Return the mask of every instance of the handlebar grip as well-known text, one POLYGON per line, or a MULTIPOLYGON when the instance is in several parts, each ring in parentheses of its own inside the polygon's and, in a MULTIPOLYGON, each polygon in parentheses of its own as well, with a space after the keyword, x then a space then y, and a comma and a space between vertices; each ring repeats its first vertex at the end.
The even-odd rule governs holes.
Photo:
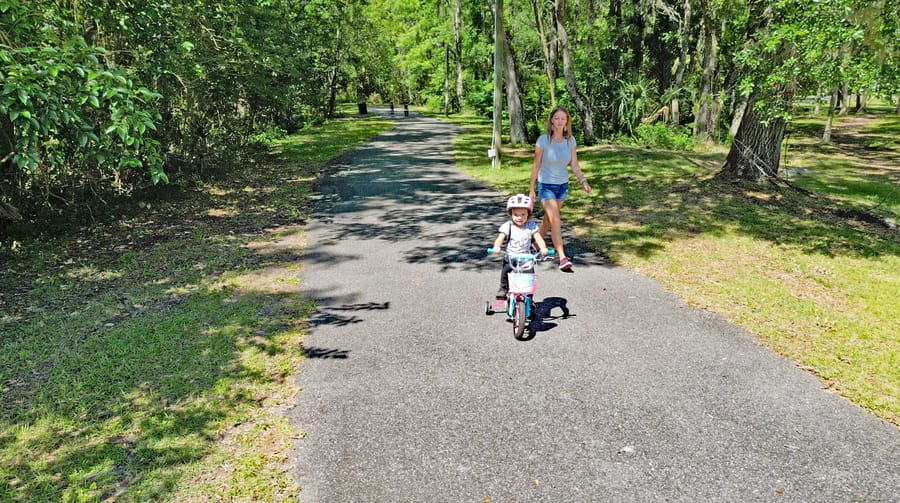
POLYGON ((549 251, 548 249, 548 255, 551 256, 556 254, 554 253, 556 253, 554 249, 550 249, 549 251))
POLYGON ((486 249, 487 254, 493 254, 494 252, 493 248, 487 248, 487 251, 486 249))

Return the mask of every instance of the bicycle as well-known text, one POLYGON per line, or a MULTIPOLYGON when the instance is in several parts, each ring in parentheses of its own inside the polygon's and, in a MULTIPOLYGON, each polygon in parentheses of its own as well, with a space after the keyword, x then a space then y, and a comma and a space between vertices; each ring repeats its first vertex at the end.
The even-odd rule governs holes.
MULTIPOLYGON (((509 286, 505 299, 485 302, 485 315, 493 315, 502 306, 508 318, 513 324, 513 334, 516 339, 522 340, 527 328, 530 336, 534 336, 534 328, 531 324, 535 313, 535 307, 533 297, 537 284, 534 266, 538 263, 553 259, 555 251, 551 249, 547 255, 539 255, 534 253, 513 255, 501 250, 501 256, 508 262, 513 270, 508 274, 509 286)), ((488 254, 493 254, 493 249, 487 248, 488 254)))

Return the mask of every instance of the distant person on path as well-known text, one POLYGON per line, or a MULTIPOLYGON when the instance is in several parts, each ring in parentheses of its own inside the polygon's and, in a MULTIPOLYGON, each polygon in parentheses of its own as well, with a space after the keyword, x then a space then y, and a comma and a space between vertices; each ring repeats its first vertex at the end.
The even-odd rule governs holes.
MULTIPOLYGON (((518 194, 509 198, 506 207, 510 219, 499 226, 499 233, 493 244, 492 253, 500 253, 504 242, 508 240, 506 251, 510 255, 530 254, 532 243, 536 244, 542 255, 547 255, 548 249, 545 241, 539 232, 539 226, 531 219, 533 207, 533 199, 523 194, 518 194)), ((508 260, 504 260, 500 280, 500 287, 495 296, 499 299, 505 298, 509 289, 508 274, 513 270, 508 260)), ((533 272, 532 268, 522 272, 533 272)))
POLYGON ((591 193, 591 188, 584 176, 577 159, 576 148, 576 141, 571 131, 571 122, 569 112, 564 107, 555 107, 549 115, 546 133, 541 135, 536 143, 534 160, 531 173, 529 194, 532 199, 538 197, 545 212, 539 228, 539 235, 543 236, 550 230, 553 245, 559 257, 559 270, 571 271, 572 261, 565 253, 561 230, 562 224, 560 212, 568 190, 568 167, 569 165, 586 194, 591 193))

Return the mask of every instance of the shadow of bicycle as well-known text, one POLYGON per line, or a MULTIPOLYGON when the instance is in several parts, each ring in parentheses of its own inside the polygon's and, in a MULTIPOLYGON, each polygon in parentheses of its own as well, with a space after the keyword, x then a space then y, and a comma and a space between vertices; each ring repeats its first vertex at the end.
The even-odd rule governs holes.
POLYGON ((549 297, 535 303, 534 315, 529 325, 528 332, 525 337, 519 340, 527 341, 534 338, 538 332, 546 332, 558 326, 554 321, 567 319, 576 316, 570 312, 567 303, 567 299, 560 297, 549 297), (554 309, 558 309, 558 313, 554 315, 554 309))

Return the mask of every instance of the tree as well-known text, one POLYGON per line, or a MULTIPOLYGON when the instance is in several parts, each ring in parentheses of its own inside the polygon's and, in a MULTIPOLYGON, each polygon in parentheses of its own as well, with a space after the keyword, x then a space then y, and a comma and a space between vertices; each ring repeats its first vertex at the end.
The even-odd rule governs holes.
MULTIPOLYGON (((53 8, 36 12, 20 2, 10 1, 3 5, 4 16, 0 22, 0 81, 0 134, 4 150, 0 152, 0 195, 16 190, 15 199, 23 202, 32 200, 45 207, 53 202, 68 205, 83 194, 127 190, 129 178, 140 178, 147 174, 153 183, 168 179, 162 168, 159 143, 152 135, 161 117, 154 107, 161 96, 148 89, 127 70, 110 63, 111 54, 103 48, 90 45, 80 36, 71 34, 67 24, 53 8)), ((2 216, 15 217, 18 212, 13 204, 5 202, 2 216)))
POLYGON ((454 112, 459 113, 461 109, 464 92, 464 70, 462 56, 462 0, 454 0, 454 6, 452 11, 454 59, 456 63, 456 95, 454 101, 454 112))
POLYGON ((849 47, 858 45, 865 33, 864 24, 857 15, 860 11, 856 0, 832 0, 825 2, 814 0, 781 0, 773 4, 756 0, 751 2, 747 27, 747 43, 740 56, 744 74, 741 86, 744 95, 748 97, 747 105, 722 171, 722 177, 752 179, 777 176, 780 159, 780 147, 795 95, 814 91, 820 83, 833 83, 843 87, 848 80, 844 75, 850 66, 848 62, 849 47))
POLYGON ((505 45, 505 62, 504 66, 505 74, 507 106, 510 128, 510 142, 514 144, 519 144, 528 142, 527 134, 525 126, 524 112, 522 100, 520 94, 521 87, 519 74, 512 43, 508 32, 506 32, 505 45))
POLYGON ((756 180, 762 178, 773 178, 777 176, 780 159, 781 145, 787 121, 782 117, 772 117, 763 109, 764 99, 756 94, 751 94, 746 106, 738 130, 720 173, 724 178, 756 180))
POLYGON ((554 0, 555 26, 554 24, 556 38, 559 42, 562 55, 566 89, 582 120, 582 127, 584 138, 584 145, 594 145, 593 117, 591 108, 585 96, 581 94, 576 83, 574 70, 573 51, 566 32, 565 0, 554 0))
POLYGON ((547 78, 548 83, 551 107, 555 107, 557 103, 556 92, 556 67, 555 63, 557 56, 557 45, 555 40, 552 41, 548 39, 543 20, 544 16, 540 0, 529 0, 534 14, 535 24, 543 57, 543 65, 547 78))
POLYGON ((678 42, 678 56, 676 60, 674 79, 671 87, 670 114, 670 123, 676 126, 680 124, 680 108, 679 93, 684 81, 685 70, 688 63, 690 43, 691 41, 690 32, 692 24, 692 13, 690 0, 683 0, 681 12, 663 1, 656 1, 655 7, 663 13, 678 26, 676 38, 678 42))
POLYGON ((711 142, 715 136, 721 104, 717 96, 717 87, 718 39, 718 30, 717 9, 707 0, 700 0, 700 10, 702 14, 702 47, 700 60, 702 71, 700 89, 696 105, 695 122, 693 133, 696 139, 703 143, 711 142))
POLYGON ((778 101, 782 106, 792 100, 790 82, 777 82, 772 78, 767 82, 759 76, 771 76, 771 69, 780 66, 788 57, 787 48, 783 41, 769 37, 771 24, 775 13, 772 7, 762 0, 752 0, 747 27, 747 39, 764 44, 765 50, 759 53, 749 52, 747 58, 756 58, 751 65, 757 71, 747 76, 745 85, 750 91, 740 124, 720 174, 724 178, 753 180, 777 176, 780 159, 780 150, 786 124, 784 116, 772 113, 778 101))
POLYGON ((898 95, 895 113, 900 115, 900 4, 897 0, 885 1, 884 10, 880 18, 881 26, 873 26, 873 32, 877 41, 875 45, 882 48, 876 52, 875 60, 878 67, 877 83, 880 94, 890 100, 894 95, 898 95))

